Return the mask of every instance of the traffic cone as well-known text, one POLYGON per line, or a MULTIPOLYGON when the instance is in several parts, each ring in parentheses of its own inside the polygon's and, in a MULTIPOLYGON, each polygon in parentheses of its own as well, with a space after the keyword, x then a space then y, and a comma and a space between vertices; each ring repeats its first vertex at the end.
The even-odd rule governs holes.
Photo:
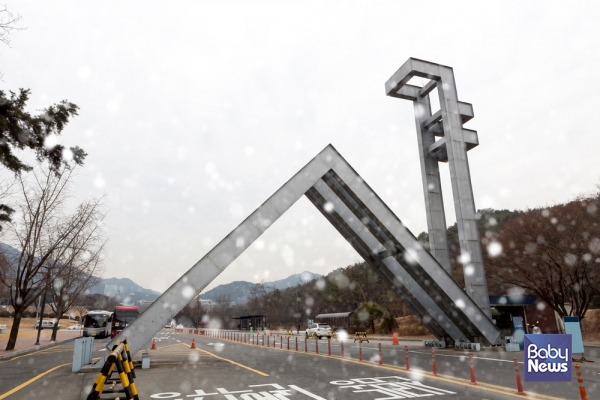
POLYGON ((272 331, 270 331, 270 336, 272 336, 272 331))
POLYGON ((152 342, 152 346, 151 348, 152 350, 156 350, 156 348, 155 339, 153 338, 152 342))
POLYGON ((195 349, 196 348, 195 343, 194 337, 193 339, 192 337, 191 349, 195 349))
POLYGON ((396 332, 393 333, 393 338, 392 343, 393 345, 397 345, 399 344, 398 337, 396 332))

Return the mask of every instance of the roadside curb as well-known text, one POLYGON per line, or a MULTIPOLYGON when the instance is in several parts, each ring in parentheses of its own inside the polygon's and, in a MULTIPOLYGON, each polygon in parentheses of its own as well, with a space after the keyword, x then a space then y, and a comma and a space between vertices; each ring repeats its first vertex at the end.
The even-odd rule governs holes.
POLYGON ((7 354, 0 355, 0 361, 5 361, 3 360, 13 358, 19 356, 30 353, 45 349, 51 347, 68 343, 68 342, 73 341, 78 338, 71 338, 67 339, 33 347, 26 349, 18 350, 14 352, 7 354))

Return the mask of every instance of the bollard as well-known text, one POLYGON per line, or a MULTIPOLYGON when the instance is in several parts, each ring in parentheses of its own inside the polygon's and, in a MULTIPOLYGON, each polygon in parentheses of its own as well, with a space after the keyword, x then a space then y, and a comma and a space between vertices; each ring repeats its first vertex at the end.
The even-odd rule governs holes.
POLYGON ((305 347, 304 345, 305 349, 304 347, 305 353, 307 353, 307 345, 308 339, 305 339, 305 347))
POLYGON ((432 348, 432 372, 433 376, 437 376, 437 368, 435 356, 435 348, 432 348))
POLYGON ((330 343, 331 345, 331 340, 332 339, 328 338, 328 356, 331 356, 331 348, 330 343))
POLYGON ((580 366, 581 365, 577 364, 575 365, 577 378, 578 381, 581 400, 588 400, 587 394, 586 391, 584 384, 584 380, 582 378, 582 373, 580 370, 580 366))
POLYGON ((280 349, 284 348, 283 347, 283 338, 284 337, 280 336, 280 349))
POLYGON ((383 364, 382 359, 382 354, 381 343, 378 344, 379 360, 379 365, 382 365, 383 364))
POLYGON ((315 352, 316 350, 316 354, 319 354, 319 345, 318 341, 319 341, 318 335, 315 339, 316 348, 315 352))
POLYGON ((519 368, 518 361, 516 357, 513 358, 515 371, 516 374, 517 394, 521 395, 525 395, 525 393, 523 390, 519 368))
POLYGON ((270 338, 267 334, 266 338, 267 340, 267 347, 270 347, 270 338))
POLYGON ((469 365, 470 369, 471 385, 475 385, 476 383, 474 368, 474 364, 473 359, 472 352, 469 352, 469 365))
POLYGON ((287 336, 287 349, 289 352, 290 348, 290 338, 291 337, 287 336))
POLYGON ((297 353, 298 349, 298 337, 296 337, 295 340, 295 350, 297 353))
POLYGON ((405 367, 407 371, 410 370, 409 358, 408 347, 409 346, 405 346, 405 367))
POLYGON ((359 361, 362 361, 362 341, 359 341, 359 361))
POLYGON ((342 339, 341 342, 341 358, 344 358, 344 343, 342 339))

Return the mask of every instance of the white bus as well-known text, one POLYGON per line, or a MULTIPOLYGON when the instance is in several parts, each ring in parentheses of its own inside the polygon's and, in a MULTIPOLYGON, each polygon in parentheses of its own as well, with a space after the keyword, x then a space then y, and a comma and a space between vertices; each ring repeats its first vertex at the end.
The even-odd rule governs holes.
POLYGON ((90 336, 93 337, 111 337, 112 325, 113 313, 109 311, 101 310, 97 310, 95 311, 91 311, 84 317, 83 322, 83 336, 86 337, 90 336))

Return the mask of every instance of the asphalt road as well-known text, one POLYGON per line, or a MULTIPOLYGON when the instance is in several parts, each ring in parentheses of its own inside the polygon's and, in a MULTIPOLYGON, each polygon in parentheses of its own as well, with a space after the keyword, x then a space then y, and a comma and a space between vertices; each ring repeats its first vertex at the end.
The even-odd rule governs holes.
MULTIPOLYGON (((506 353, 502 351, 486 351, 474 353, 474 360, 477 385, 469 385, 468 353, 459 351, 438 349, 436 354, 438 377, 431 376, 431 350, 412 344, 409 350, 411 371, 405 371, 404 347, 382 342, 383 365, 379 367, 378 342, 362 343, 363 362, 359 362, 359 346, 350 340, 344 343, 344 359, 340 359, 341 347, 339 342, 331 341, 332 356, 328 357, 328 344, 326 340, 319 341, 319 355, 315 355, 316 339, 306 341, 308 353, 304 353, 305 339, 298 338, 298 353, 295 349, 296 337, 290 340, 290 351, 287 350, 287 338, 275 338, 277 347, 273 348, 273 337, 268 337, 270 347, 260 339, 258 344, 245 344, 219 338, 178 334, 165 329, 156 336, 157 350, 150 350, 151 343, 147 343, 147 348, 134 356, 134 360, 141 360, 141 353, 147 351, 151 357, 151 370, 136 369, 136 384, 141 399, 159 398, 186 399, 271 399, 396 399, 422 397, 446 399, 503 399, 516 397, 515 375, 512 358, 516 353, 506 353), (197 348, 189 349, 193 337, 197 348)), ((72 344, 55 347, 0 363, 0 398, 19 399, 53 396, 62 399, 85 399, 98 372, 71 373, 72 344)), ((524 383, 525 392, 542 394, 533 398, 554 398, 579 399, 576 380, 570 384, 524 383)), ((589 399, 600 398, 600 366, 595 363, 585 363, 583 367, 589 399)), ((102 356, 102 345, 98 342, 94 356, 102 356)))

